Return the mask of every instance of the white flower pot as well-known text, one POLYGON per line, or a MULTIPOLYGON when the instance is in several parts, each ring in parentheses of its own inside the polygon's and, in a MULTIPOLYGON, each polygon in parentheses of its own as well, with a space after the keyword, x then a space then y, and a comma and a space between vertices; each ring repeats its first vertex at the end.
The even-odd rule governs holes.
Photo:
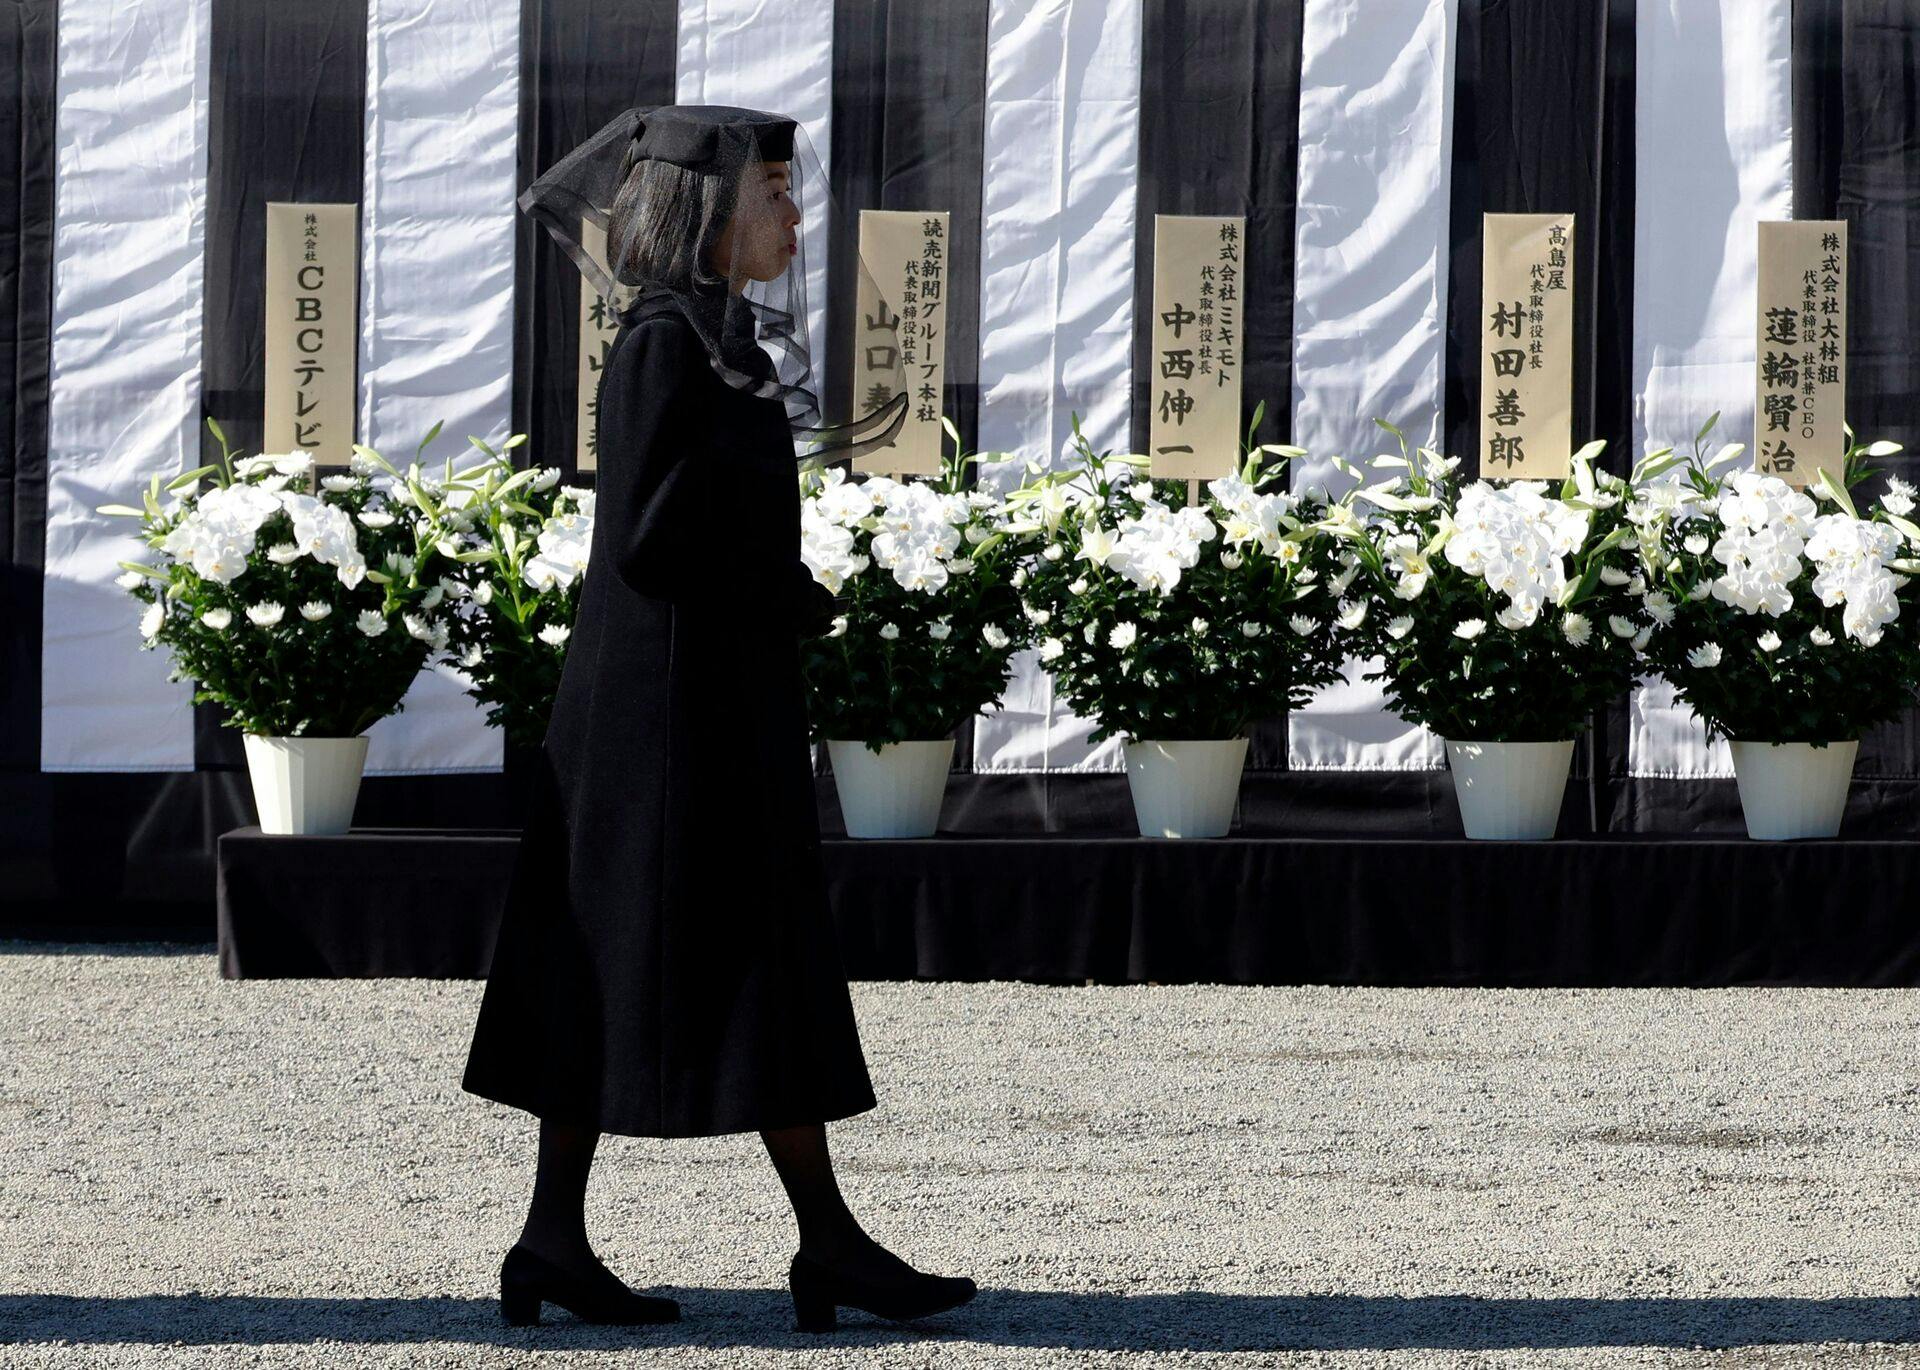
POLYGON ((1729 744, 1749 838, 1760 840, 1834 837, 1839 833, 1858 747, 1857 738, 1816 747, 1808 743, 1777 743, 1733 741, 1729 744))
POLYGON ((1147 837, 1190 838, 1225 836, 1230 826, 1249 739, 1241 737, 1231 739, 1163 741, 1127 739, 1124 746, 1130 789, 1140 834, 1147 837))
POLYGON ((1448 758, 1466 837, 1483 840, 1537 840, 1551 838, 1556 830, 1566 788, 1574 742, 1570 739, 1544 742, 1514 742, 1446 741, 1448 758))
POLYGON ((245 734, 244 747, 262 831, 271 834, 342 834, 348 832, 370 740, 364 735, 349 737, 271 737, 245 734))
POLYGON ((885 742, 877 755, 861 741, 828 739, 827 746, 848 836, 855 838, 907 838, 932 836, 937 827, 953 752, 954 738, 885 742))

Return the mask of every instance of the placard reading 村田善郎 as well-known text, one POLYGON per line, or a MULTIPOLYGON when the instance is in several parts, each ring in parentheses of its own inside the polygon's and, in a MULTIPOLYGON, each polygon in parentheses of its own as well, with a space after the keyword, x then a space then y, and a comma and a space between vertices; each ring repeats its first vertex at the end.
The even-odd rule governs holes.
POLYGON ((1571 419, 1574 333, 1573 292, 1574 215, 1568 214, 1487 214, 1483 216, 1482 367, 1480 416, 1480 475, 1487 479, 1562 479, 1569 473, 1572 444, 1571 419))
POLYGON ((1244 216, 1155 215, 1149 451, 1153 476, 1192 480, 1213 479, 1235 473, 1240 459, 1242 374, 1241 360, 1244 331, 1244 216))
POLYGON ((856 413, 878 410, 894 399, 894 386, 904 384, 911 400, 900 432, 890 444, 854 457, 855 470, 899 474, 937 474, 941 465, 947 289, 948 211, 861 211, 858 254, 872 274, 862 273, 856 294, 853 379, 856 413))
POLYGON ((358 205, 350 203, 267 202, 266 210, 263 452, 310 451, 319 465, 348 464, 356 434, 355 400, 359 333, 356 284, 358 205))
POLYGON ((1802 487, 1812 484, 1823 467, 1838 481, 1844 472, 1845 436, 1847 286, 1847 221, 1800 220, 1759 222, 1756 329, 1756 397, 1754 458, 1756 469, 1802 487))

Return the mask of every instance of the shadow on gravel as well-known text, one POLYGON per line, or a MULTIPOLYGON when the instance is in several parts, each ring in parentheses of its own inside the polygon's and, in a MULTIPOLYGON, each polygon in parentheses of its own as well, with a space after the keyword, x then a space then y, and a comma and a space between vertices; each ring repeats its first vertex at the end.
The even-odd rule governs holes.
POLYGON ((683 1321, 662 1327, 614 1328, 583 1324, 549 1305, 539 1328, 507 1328, 493 1298, 350 1299, 191 1295, 94 1298, 0 1294, 0 1343, 251 1345, 321 1342, 374 1345, 438 1342, 491 1343, 523 1347, 800 1346, 879 1344, 926 1337, 992 1346, 1154 1351, 1287 1350, 1483 1350, 1627 1347, 1722 1348, 1744 1346, 1920 1342, 1920 1299, 1906 1297, 1527 1299, 1231 1295, 1197 1291, 1129 1296, 987 1289, 964 1308, 914 1324, 894 1325, 846 1311, 839 1332, 823 1338, 794 1333, 784 1291, 664 1287, 656 1290, 681 1300, 683 1321))

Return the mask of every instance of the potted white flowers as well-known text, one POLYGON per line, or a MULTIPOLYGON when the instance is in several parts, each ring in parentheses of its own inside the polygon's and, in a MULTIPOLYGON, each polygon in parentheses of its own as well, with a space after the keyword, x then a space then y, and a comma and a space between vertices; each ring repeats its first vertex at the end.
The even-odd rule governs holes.
POLYGON ((478 442, 491 460, 468 478, 476 497, 458 541, 466 554, 443 583, 456 608, 448 618, 451 655, 471 681, 470 693, 487 707, 487 722, 502 729, 512 752, 524 752, 542 745, 558 686, 591 547, 595 501, 594 490, 563 484, 559 468, 513 468, 509 453, 526 441, 526 434, 515 434, 498 451, 478 442))
POLYGON ((1344 544, 1343 563, 1366 577, 1337 617, 1357 656, 1380 656, 1386 693, 1397 713, 1444 738, 1466 836, 1478 839, 1539 839, 1553 836, 1564 796, 1574 742, 1585 729, 1592 710, 1628 687, 1644 632, 1623 618, 1642 602, 1630 595, 1633 529, 1624 522, 1627 483, 1592 467, 1602 443, 1591 443, 1573 456, 1570 477, 1557 489, 1541 481, 1475 481, 1462 488, 1453 476, 1459 461, 1421 448, 1410 457, 1401 430, 1376 420, 1400 439, 1401 457, 1379 457, 1376 464, 1404 471, 1325 506, 1321 528, 1344 544))
POLYGON ((449 641, 437 572, 455 552, 438 483, 412 467, 403 475, 371 449, 356 447, 351 469, 320 475, 305 451, 234 458, 218 425, 208 422, 222 446, 222 462, 185 473, 162 488, 157 476, 143 495, 143 506, 105 505, 101 512, 135 518, 153 561, 126 562, 119 583, 147 606, 139 623, 146 650, 166 646, 174 662, 169 678, 196 681, 195 702, 215 702, 242 732, 262 828, 271 833, 346 832, 367 754, 365 729, 394 711, 430 653, 449 641))
POLYGON ((840 600, 826 633, 801 643, 812 731, 826 741, 847 831, 851 837, 916 837, 936 831, 958 723, 997 703, 1010 673, 1011 656, 1031 641, 1017 589, 1019 544, 1006 531, 1006 505, 991 493, 963 488, 964 468, 985 458, 960 452, 957 431, 942 421, 955 445, 937 479, 903 481, 876 474, 852 481, 839 466, 802 472, 802 558, 816 582, 840 600))
POLYGON ((1092 740, 1123 734, 1131 793, 1141 834, 1159 837, 1220 837, 1230 827, 1252 720, 1279 714, 1338 676, 1343 650, 1332 632, 1331 543, 1315 536, 1284 483, 1285 459, 1299 450, 1270 445, 1249 449, 1238 473, 1208 483, 1200 505, 1173 507, 1157 494, 1144 457, 1095 455, 1074 419, 1077 466, 1034 477, 1008 497, 1023 514, 1017 526, 1037 545, 1025 589, 1029 618, 1044 634, 1039 653, 1075 712, 1098 722, 1092 740))
POLYGON ((1809 491, 1798 490, 1778 476, 1730 467, 1745 448, 1732 443, 1707 460, 1701 447, 1717 416, 1696 435, 1692 457, 1666 456, 1636 495, 1630 517, 1639 525, 1645 590, 1641 617, 1652 629, 1647 655, 1709 730, 1730 743, 1747 830, 1757 840, 1834 836, 1839 830, 1860 735, 1910 702, 1920 655, 1920 615, 1914 612, 1920 528, 1906 518, 1914 509, 1914 488, 1896 479, 1863 518, 1848 491, 1868 476, 1864 460, 1901 450, 1896 442, 1850 443, 1840 482, 1823 470, 1809 491))

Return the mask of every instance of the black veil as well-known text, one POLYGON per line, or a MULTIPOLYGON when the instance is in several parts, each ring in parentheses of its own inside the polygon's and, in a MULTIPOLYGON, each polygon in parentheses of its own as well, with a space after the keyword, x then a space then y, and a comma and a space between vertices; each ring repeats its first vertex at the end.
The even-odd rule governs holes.
MULTIPOLYGON (((665 105, 626 110, 562 158, 522 192, 517 204, 547 229, 618 319, 626 323, 657 296, 669 296, 698 332, 714 370, 731 386, 783 402, 802 464, 836 460, 882 446, 898 436, 911 400, 903 374, 878 377, 885 402, 832 423, 823 413, 824 363, 811 337, 823 317, 810 310, 808 262, 826 262, 826 234, 838 218, 823 169, 800 125, 777 114, 728 106, 665 105)), ((871 274, 854 253, 861 283, 873 290, 871 274)))

